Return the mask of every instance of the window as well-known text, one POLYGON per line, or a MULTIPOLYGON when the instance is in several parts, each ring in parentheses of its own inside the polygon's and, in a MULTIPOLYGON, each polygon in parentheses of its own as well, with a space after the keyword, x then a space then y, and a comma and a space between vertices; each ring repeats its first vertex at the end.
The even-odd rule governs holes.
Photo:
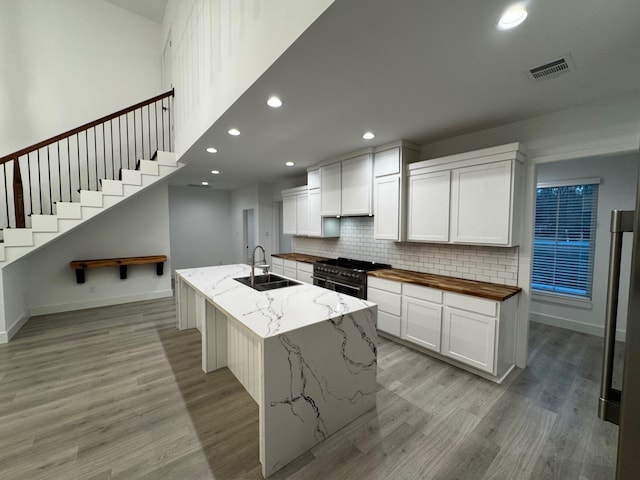
POLYGON ((533 291, 560 294, 586 298, 591 297, 598 189, 599 180, 590 179, 560 184, 538 184, 536 199, 532 284, 533 291))

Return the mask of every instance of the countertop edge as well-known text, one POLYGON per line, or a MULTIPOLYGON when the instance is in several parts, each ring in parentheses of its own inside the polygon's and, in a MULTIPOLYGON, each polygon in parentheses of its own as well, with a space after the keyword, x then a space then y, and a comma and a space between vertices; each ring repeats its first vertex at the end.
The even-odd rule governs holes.
POLYGON ((460 294, 473 296, 490 300, 502 302, 520 293, 523 288, 465 279, 421 272, 393 268, 391 269, 376 270, 368 273, 368 275, 374 277, 392 281, 404 282, 442 290, 460 294), (484 291, 480 291, 473 288, 478 286, 486 288, 493 288, 503 291, 503 293, 493 293, 484 291))

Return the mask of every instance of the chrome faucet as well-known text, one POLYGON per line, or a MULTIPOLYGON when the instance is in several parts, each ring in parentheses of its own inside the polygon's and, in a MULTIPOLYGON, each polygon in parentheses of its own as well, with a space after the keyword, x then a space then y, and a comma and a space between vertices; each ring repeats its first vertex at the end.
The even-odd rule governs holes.
POLYGON ((266 253, 264 249, 261 245, 257 245, 253 250, 251 258, 250 284, 252 288, 255 286, 255 275, 254 271, 256 267, 258 268, 262 268, 264 275, 267 275, 269 266, 266 262, 266 253), (255 253, 258 248, 262 250, 263 256, 263 263, 255 266, 255 253))

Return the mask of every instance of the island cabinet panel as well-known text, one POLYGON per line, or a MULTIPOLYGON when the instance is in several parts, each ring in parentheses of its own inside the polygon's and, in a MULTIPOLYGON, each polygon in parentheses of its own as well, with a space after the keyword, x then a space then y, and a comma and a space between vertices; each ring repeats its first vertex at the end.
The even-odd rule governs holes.
POLYGON ((399 175, 385 176, 387 177, 376 178, 374 182, 374 239, 398 240, 400 236, 400 196, 401 192, 400 185, 401 180, 399 175))
POLYGON ((372 214, 372 160, 370 154, 366 154, 342 162, 341 171, 341 193, 342 197, 341 202, 341 214, 346 216, 353 215, 368 215, 372 214))
POLYGON ((238 322, 232 319, 227 325, 226 335, 227 343, 227 366, 255 401, 259 404, 262 400, 261 384, 262 366, 262 345, 259 338, 238 322))
POLYGON ((341 215, 341 163, 335 163, 327 166, 320 167, 320 196, 321 203, 320 212, 322 216, 332 216, 341 215))
POLYGON ((451 240, 456 243, 508 245, 510 243, 512 195, 512 161, 507 161, 493 163, 456 169, 452 171, 451 214, 451 240))
POLYGON ((408 229, 407 240, 412 241, 439 242, 448 242, 449 238, 450 171, 441 171, 441 172, 410 175, 408 180, 409 184, 408 189, 409 196, 408 207, 408 229))

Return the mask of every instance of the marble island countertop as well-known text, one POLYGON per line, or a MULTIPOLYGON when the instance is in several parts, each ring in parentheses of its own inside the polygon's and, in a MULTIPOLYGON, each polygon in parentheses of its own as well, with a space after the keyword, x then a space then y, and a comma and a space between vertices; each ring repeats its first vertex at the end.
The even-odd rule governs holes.
MULTIPOLYGON (((315 286, 303 283, 299 285, 261 292, 237 282, 234 278, 249 276, 250 266, 243 264, 228 265, 176 270, 183 280, 202 293, 220 309, 243 324, 261 338, 270 337, 335 318, 342 315, 368 309, 375 305, 370 302, 315 286)), ((255 269, 256 275, 261 274, 261 270, 255 269)))

